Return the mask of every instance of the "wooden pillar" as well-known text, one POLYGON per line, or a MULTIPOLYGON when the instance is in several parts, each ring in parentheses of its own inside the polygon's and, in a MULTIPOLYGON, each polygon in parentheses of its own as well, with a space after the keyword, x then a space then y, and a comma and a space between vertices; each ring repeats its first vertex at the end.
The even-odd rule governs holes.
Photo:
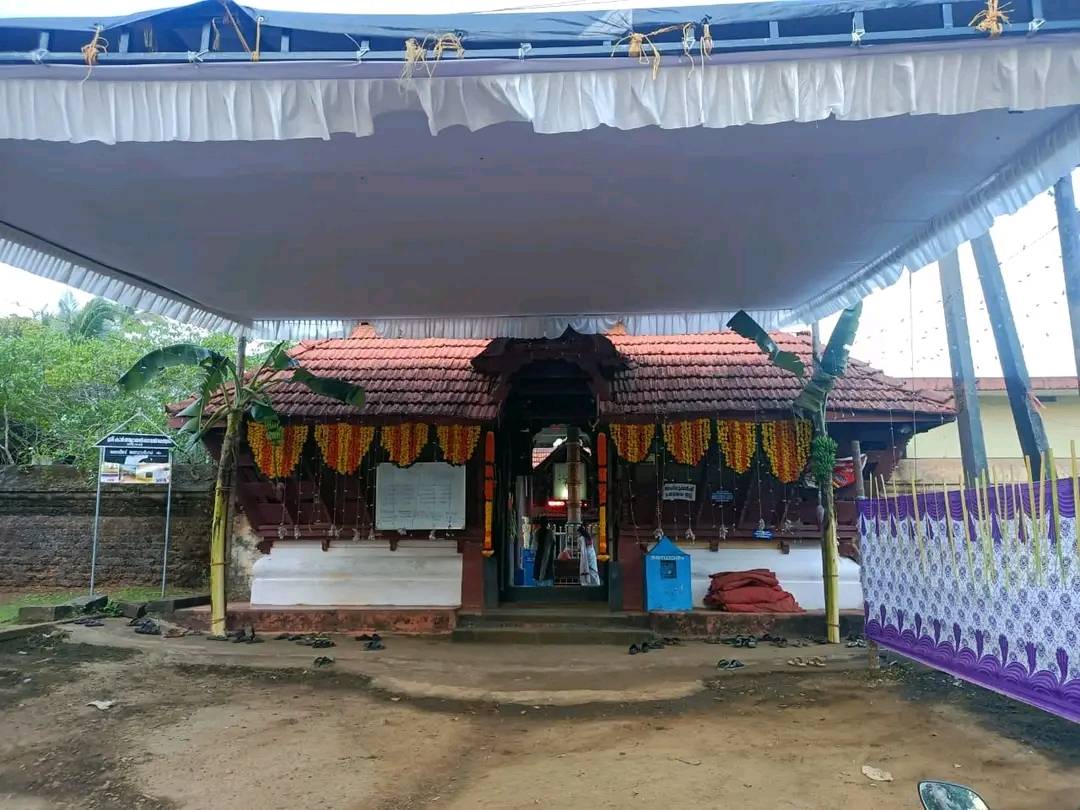
POLYGON ((971 241, 971 245, 979 275, 1001 365, 1008 395, 1022 451, 1030 462, 1033 478, 1039 480, 1043 479, 1042 460, 1043 454, 1049 447, 1040 414, 1037 409, 1026 365, 997 257, 991 237, 988 232, 971 241))
POLYGON ((974 487, 988 467, 970 340, 958 255, 955 250, 939 259, 939 273, 950 361, 954 402, 957 409, 957 421, 965 487, 974 487))
POLYGON ((865 498, 865 490, 863 469, 861 455, 861 443, 859 439, 851 439, 850 445, 853 461, 855 496, 860 500, 865 498))
POLYGON ((1054 186, 1055 207, 1057 212, 1066 295, 1070 319, 1073 343, 1073 351, 1078 371, 1078 388, 1080 388, 1080 217, 1077 212, 1071 174, 1062 177, 1054 186))
POLYGON ((482 556, 486 558, 494 556, 493 537, 493 515, 495 491, 495 435, 493 431, 487 431, 484 438, 484 514, 482 556))

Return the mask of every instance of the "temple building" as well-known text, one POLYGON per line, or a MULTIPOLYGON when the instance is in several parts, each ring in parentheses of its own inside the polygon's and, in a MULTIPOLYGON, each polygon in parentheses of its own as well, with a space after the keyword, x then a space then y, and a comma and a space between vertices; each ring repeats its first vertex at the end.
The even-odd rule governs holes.
MULTIPOLYGON (((701 608, 711 573, 768 567, 806 610, 823 608, 817 486, 807 471, 811 426, 794 418, 792 405, 801 381, 771 364, 756 345, 730 332, 674 336, 582 335, 569 330, 559 339, 389 339, 363 324, 348 338, 302 342, 291 353, 306 370, 363 384, 367 400, 360 411, 290 383, 273 383, 270 397, 286 423, 283 443, 272 444, 258 423, 248 424, 241 442, 237 524, 229 586, 235 598, 269 609, 328 606, 360 609, 394 608, 399 625, 412 609, 475 613, 506 604, 602 602, 613 611, 641 611, 643 604, 643 553, 663 534, 691 555, 693 604, 701 608), (590 533, 598 576, 584 578, 578 525, 590 533), (553 563, 537 581, 537 534, 543 524, 553 563)), ((841 542, 841 608, 862 609, 855 540, 856 486, 851 446, 860 448, 865 488, 891 474, 912 436, 952 420, 953 408, 854 359, 828 401, 829 430, 841 449, 834 474, 841 542)), ((810 334, 774 333, 778 345, 811 362, 810 334)))

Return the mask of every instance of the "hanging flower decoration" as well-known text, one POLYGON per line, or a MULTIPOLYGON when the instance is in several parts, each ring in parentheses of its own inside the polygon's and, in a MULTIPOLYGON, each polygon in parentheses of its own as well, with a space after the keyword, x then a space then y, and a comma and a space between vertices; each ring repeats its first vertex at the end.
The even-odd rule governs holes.
POLYGON ((309 425, 288 425, 282 427, 282 439, 277 442, 271 441, 266 426, 261 423, 252 421, 248 423, 247 439, 257 465, 261 472, 269 478, 281 478, 290 474, 297 465, 309 431, 309 425))
POLYGON ((452 465, 462 465, 469 461, 473 454, 477 445, 481 430, 479 425, 441 425, 436 428, 439 445, 442 451, 444 459, 452 465))
POLYGON ((664 438, 668 451, 677 462, 689 465, 696 465, 701 459, 707 450, 711 439, 711 429, 710 420, 705 418, 663 424, 663 431, 664 438))
POLYGON ((380 431, 381 444, 388 453, 391 461, 399 467, 407 467, 415 463, 421 452, 430 440, 430 426, 422 423, 405 423, 398 425, 383 426, 380 431))
POLYGON ((322 453, 323 460, 331 469, 349 476, 356 471, 373 440, 375 428, 368 426, 347 423, 317 424, 314 432, 317 443, 322 453))
POLYGON ((639 463, 645 459, 651 449, 656 429, 655 424, 611 424, 610 429, 610 434, 619 457, 630 463, 639 463))
POLYGON ((761 425, 762 445, 771 464, 774 473, 781 482, 791 483, 797 480, 805 467, 809 457, 812 432, 810 423, 804 420, 766 422, 761 425))
POLYGON ((757 424, 752 422, 729 420, 718 420, 717 425, 718 439, 727 465, 737 473, 745 473, 750 467, 756 448, 757 424))

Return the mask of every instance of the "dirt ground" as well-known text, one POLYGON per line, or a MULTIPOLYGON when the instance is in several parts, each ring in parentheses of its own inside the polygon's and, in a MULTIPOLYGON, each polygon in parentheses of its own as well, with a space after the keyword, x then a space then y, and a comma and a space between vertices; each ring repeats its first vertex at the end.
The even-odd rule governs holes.
MULTIPOLYGON (((976 787, 993 809, 1080 810, 1080 728, 985 691, 915 667, 891 666, 875 677, 859 669, 719 673, 707 679, 707 688, 681 700, 540 707, 399 696, 375 687, 370 676, 347 671, 258 668, 184 662, 183 638, 169 659, 138 649, 41 638, 0 642, 0 808, 259 808, 578 808, 917 808, 916 783, 923 778, 949 779, 976 787), (892 772, 893 782, 872 782, 860 772, 864 763, 892 772), (116 700, 105 712, 86 704, 89 700, 116 700)), ((539 668, 553 653, 535 648, 539 668)))

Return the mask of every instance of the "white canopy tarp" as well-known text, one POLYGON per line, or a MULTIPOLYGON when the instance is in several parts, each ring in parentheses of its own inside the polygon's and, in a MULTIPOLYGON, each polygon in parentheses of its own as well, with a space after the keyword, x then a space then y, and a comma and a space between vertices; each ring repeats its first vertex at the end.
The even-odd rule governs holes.
POLYGON ((1080 163, 1080 39, 1064 35, 1015 40, 732 56, 694 67, 668 59, 657 76, 626 59, 551 65, 546 71, 485 73, 474 63, 443 62, 434 78, 398 79, 383 65, 276 64, 95 67, 25 66, 0 70, 0 260, 120 301, 213 328, 249 328, 264 336, 338 335, 358 320, 374 321, 384 334, 416 336, 532 336, 601 328, 621 319, 633 333, 720 329, 733 311, 745 307, 770 326, 822 316, 922 266, 986 229, 994 216, 1013 211, 1080 163))

